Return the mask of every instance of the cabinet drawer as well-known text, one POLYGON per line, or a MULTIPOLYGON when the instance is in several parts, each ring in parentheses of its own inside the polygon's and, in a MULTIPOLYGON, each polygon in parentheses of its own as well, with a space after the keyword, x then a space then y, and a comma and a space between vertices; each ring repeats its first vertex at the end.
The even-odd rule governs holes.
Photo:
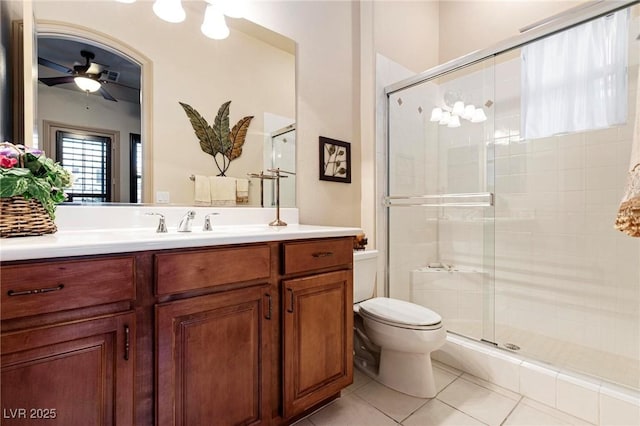
POLYGON ((289 274, 314 270, 344 265, 351 265, 353 260, 353 245, 351 237, 338 239, 317 240, 313 241, 284 243, 283 252, 284 259, 283 266, 283 274, 289 274))
POLYGON ((2 304, 1 319, 7 319, 40 314, 134 299, 135 295, 134 276, 134 257, 115 257, 106 259, 92 260, 66 261, 47 263, 37 263, 3 266, 0 272, 2 294, 1 299, 2 304))
POLYGON ((260 246, 204 250, 191 252, 158 254, 155 257, 156 279, 156 294, 165 295, 191 290, 260 279, 268 279, 270 275, 270 250, 268 245, 260 246))

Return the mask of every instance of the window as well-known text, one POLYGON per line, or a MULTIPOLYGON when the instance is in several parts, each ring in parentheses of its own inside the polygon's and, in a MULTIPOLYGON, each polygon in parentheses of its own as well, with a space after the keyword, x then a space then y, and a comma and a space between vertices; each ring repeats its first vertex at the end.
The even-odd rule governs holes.
POLYGON ((627 115, 627 83, 629 10, 625 10, 602 17, 532 43, 522 48, 522 87, 521 102, 522 138, 533 139, 560 134, 604 128, 625 123, 627 115))
POLYGON ((56 160, 72 172, 74 179, 73 186, 67 192, 70 202, 104 202, 111 201, 111 138, 102 136, 81 134, 63 131, 56 131, 56 160))
POLYGON ((130 177, 130 203, 138 203, 142 202, 142 151, 141 138, 139 134, 130 133, 130 169, 129 173, 130 177))

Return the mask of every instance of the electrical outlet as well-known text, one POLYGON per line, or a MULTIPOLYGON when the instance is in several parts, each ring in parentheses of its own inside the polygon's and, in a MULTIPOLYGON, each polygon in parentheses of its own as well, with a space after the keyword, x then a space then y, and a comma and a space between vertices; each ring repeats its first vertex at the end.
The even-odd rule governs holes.
POLYGON ((156 203, 163 204, 168 204, 170 201, 170 195, 168 191, 157 191, 156 194, 156 203))

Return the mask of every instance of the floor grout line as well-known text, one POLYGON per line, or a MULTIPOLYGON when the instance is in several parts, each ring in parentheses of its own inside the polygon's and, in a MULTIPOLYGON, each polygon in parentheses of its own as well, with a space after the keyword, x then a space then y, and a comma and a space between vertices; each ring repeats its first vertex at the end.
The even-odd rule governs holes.
POLYGON ((520 404, 523 400, 524 398, 521 394, 520 397, 516 404, 514 406, 510 411, 505 417, 500 424, 500 426, 503 426, 504 424, 505 423, 520 404))

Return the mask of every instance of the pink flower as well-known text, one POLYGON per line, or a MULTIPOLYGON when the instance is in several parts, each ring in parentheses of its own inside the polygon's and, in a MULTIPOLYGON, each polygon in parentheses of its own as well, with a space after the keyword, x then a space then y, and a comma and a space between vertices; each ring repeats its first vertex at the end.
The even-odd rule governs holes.
POLYGON ((18 162, 16 158, 9 157, 4 155, 0 155, 0 167, 5 168, 13 168, 14 165, 18 162))

